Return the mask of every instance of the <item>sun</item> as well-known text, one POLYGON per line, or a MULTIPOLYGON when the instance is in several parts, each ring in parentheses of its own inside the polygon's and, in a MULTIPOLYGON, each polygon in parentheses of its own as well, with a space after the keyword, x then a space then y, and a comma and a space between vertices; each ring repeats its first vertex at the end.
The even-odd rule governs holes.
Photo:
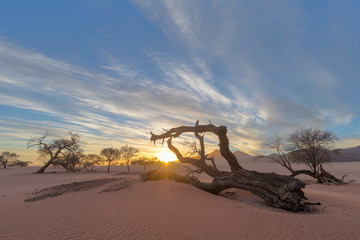
POLYGON ((176 161, 178 160, 176 156, 173 152, 169 151, 164 151, 166 150, 159 152, 157 155, 158 157, 161 161, 166 163, 176 161))

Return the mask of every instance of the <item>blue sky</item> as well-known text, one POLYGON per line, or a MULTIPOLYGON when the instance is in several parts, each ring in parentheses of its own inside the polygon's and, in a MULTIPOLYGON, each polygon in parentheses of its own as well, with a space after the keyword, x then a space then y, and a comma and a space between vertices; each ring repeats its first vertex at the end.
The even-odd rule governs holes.
MULTIPOLYGON (((139 147, 145 154, 161 150, 161 146, 152 146, 149 141, 149 131, 160 132, 162 128, 169 128, 181 125, 192 125, 198 120, 205 125, 210 119, 213 124, 228 126, 231 148, 253 153, 260 150, 264 141, 275 134, 286 134, 302 127, 317 127, 332 131, 339 137, 337 147, 352 147, 360 145, 360 79, 360 27, 360 1, 215 1, 169 1, 31 1, 3 0, 0 4, 0 151, 10 150, 20 153, 22 159, 36 159, 36 150, 26 150, 26 143, 30 137, 42 135, 46 131, 54 137, 64 136, 69 130, 80 133, 86 143, 85 148, 87 152, 96 152, 105 147, 118 147, 128 144, 139 147)), ((210 138, 209 150, 216 149, 216 143, 210 138)))

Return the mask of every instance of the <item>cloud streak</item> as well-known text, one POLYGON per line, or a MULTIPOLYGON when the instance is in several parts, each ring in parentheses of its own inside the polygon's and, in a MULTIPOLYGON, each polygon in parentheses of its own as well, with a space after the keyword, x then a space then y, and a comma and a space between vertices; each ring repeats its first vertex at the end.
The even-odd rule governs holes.
MULTIPOLYGON (((346 84, 353 84, 350 80, 340 79, 339 75, 346 66, 333 67, 333 61, 324 54, 322 58, 315 54, 322 47, 310 45, 307 38, 310 34, 312 25, 311 21, 313 13, 295 1, 277 2, 260 1, 256 3, 238 2, 232 2, 225 4, 215 1, 192 4, 188 1, 176 2, 164 0, 153 4, 147 1, 136 2, 153 20, 161 26, 171 39, 179 37, 185 41, 184 45, 190 49, 191 55, 206 62, 209 66, 220 65, 227 74, 226 78, 218 79, 218 73, 214 80, 218 85, 220 80, 231 94, 229 98, 239 107, 243 104, 242 112, 246 112, 250 115, 261 118, 270 128, 281 129, 311 126, 330 127, 340 123, 350 123, 355 110, 353 105, 343 99, 343 94, 338 90, 348 88, 346 84), (338 116, 343 115, 347 118, 341 122, 338 117, 328 118, 330 111, 338 116), (194 43, 202 43, 194 47, 194 43)), ((335 44, 328 52, 329 56, 334 57, 333 49, 337 49, 335 44)), ((334 35, 321 30, 324 35, 334 35)), ((347 12, 337 12, 338 16, 347 12)), ((344 58, 342 52, 339 57, 344 58)))
MULTIPOLYGON (((24 120, 16 119, 30 128, 19 128, 11 123, 15 119, 4 119, 3 124, 8 125, 15 134, 22 133, 31 128, 34 135, 34 128, 40 134, 47 129, 53 130, 57 136, 61 129, 78 131, 87 138, 97 142, 102 148, 106 145, 100 144, 99 137, 106 143, 116 141, 120 144, 135 144, 147 149, 149 148, 149 130, 167 128, 181 124, 193 124, 196 119, 206 121, 230 109, 224 109, 216 103, 229 106, 230 100, 217 91, 215 87, 207 83, 206 74, 197 74, 189 67, 183 64, 180 66, 174 63, 162 69, 169 78, 170 73, 185 86, 180 88, 173 84, 174 79, 168 79, 167 83, 145 82, 143 78, 136 79, 141 75, 129 70, 129 74, 123 73, 127 68, 123 66, 120 77, 111 77, 104 74, 94 73, 62 61, 49 58, 36 52, 31 51, 6 42, 1 42, 0 62, 2 62, 0 80, 1 85, 5 87, 0 90, 0 100, 3 105, 35 111, 54 119, 55 124, 50 121, 35 122, 29 115, 24 120), (209 104, 215 106, 209 108, 209 104)), ((114 71, 118 72, 117 68, 108 67, 114 71)))

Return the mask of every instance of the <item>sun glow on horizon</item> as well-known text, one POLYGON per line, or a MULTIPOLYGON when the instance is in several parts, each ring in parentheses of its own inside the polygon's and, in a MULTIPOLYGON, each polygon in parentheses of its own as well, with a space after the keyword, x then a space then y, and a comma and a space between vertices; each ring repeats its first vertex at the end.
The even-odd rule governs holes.
POLYGON ((173 152, 164 150, 164 151, 159 152, 157 155, 158 158, 163 162, 167 163, 171 162, 176 161, 178 160, 176 156, 173 152))

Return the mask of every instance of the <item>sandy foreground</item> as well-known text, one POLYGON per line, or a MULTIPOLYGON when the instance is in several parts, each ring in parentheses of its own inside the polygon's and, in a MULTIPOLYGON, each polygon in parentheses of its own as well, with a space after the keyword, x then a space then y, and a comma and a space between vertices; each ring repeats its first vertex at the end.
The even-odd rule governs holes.
MULTIPOLYGON (((139 174, 121 174, 127 170, 121 167, 113 167, 109 174, 102 169, 92 173, 67 173, 60 170, 48 169, 57 173, 32 174, 37 168, 32 167, 24 168, 0 169, 0 239, 360 239, 360 163, 333 163, 325 168, 339 178, 346 173, 349 179, 354 179, 356 182, 341 186, 315 184, 314 180, 303 176, 299 178, 312 185, 306 186, 305 192, 310 202, 322 202, 312 213, 292 213, 267 207, 261 199, 245 191, 232 189, 235 200, 207 193, 188 185, 166 180, 142 183, 139 179, 139 174), (58 186, 63 184, 71 184, 64 186, 58 186)), ((243 164, 244 168, 265 172, 288 173, 283 168, 271 163, 251 163, 243 164)))

